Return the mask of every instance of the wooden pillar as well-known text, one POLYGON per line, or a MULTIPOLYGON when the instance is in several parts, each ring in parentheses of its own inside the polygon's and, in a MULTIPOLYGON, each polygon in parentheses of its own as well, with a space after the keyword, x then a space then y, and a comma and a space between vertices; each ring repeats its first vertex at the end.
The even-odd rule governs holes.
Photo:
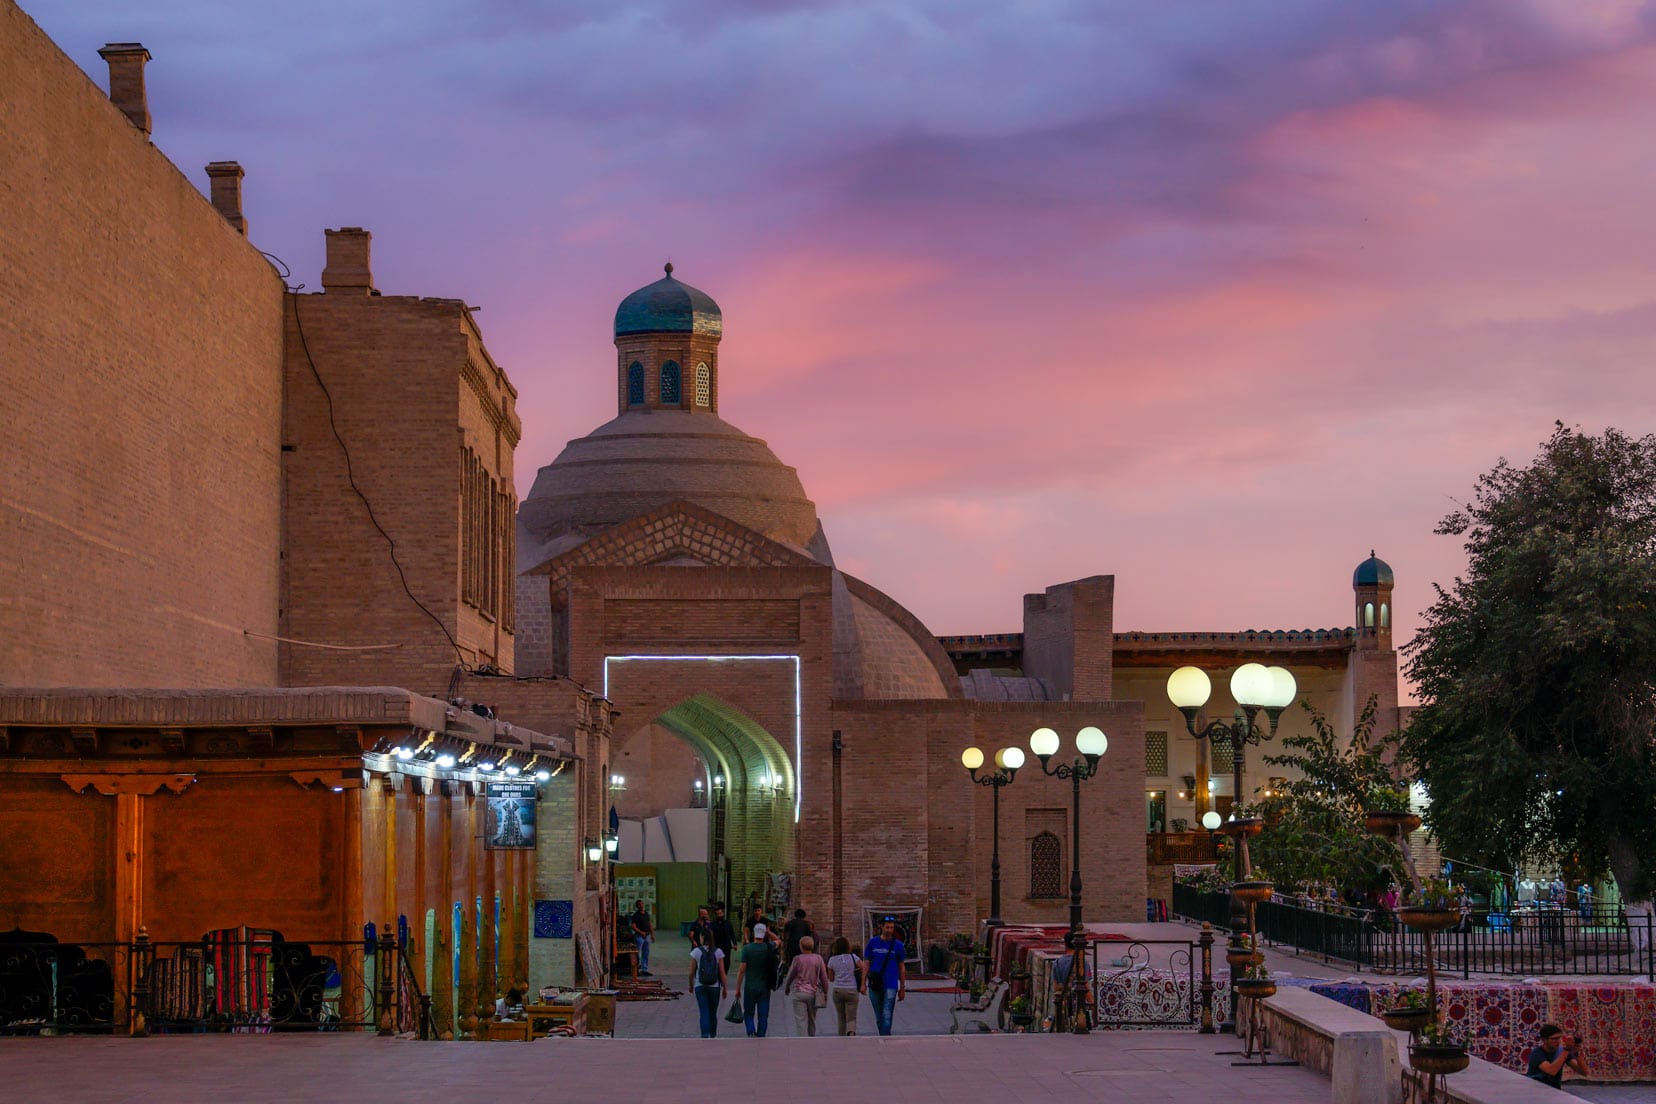
MULTIPOLYGON (((114 842, 115 910, 113 930, 114 941, 131 945, 143 926, 142 905, 144 850, 143 820, 145 795, 119 791, 115 796, 116 808, 114 842)), ((130 1009, 129 970, 120 968, 123 963, 113 960, 115 1032, 133 1031, 134 1025, 128 1014, 130 1009)))

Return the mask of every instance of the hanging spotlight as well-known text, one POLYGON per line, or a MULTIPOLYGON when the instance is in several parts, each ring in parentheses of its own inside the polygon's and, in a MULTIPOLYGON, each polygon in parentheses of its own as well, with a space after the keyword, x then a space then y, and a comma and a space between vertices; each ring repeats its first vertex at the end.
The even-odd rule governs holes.
POLYGON ((397 759, 403 761, 407 761, 413 759, 414 755, 414 750, 406 746, 399 746, 394 749, 394 754, 397 759))
POLYGON ((550 771, 542 769, 535 772, 534 778, 539 782, 544 782, 549 781, 552 776, 550 771))
POLYGON ((441 768, 446 769, 451 769, 455 767, 456 763, 456 758, 451 754, 444 753, 438 755, 436 759, 436 765, 441 768))

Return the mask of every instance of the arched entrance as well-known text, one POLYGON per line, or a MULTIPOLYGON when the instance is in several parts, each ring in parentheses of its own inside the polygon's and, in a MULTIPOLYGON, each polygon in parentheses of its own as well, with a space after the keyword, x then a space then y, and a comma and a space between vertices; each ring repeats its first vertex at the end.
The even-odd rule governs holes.
MULTIPOLYGON (((699 803, 705 810, 706 840, 703 894, 693 903, 727 899, 735 912, 752 894, 764 901, 770 873, 793 872, 796 771, 787 750, 760 724, 739 709, 711 694, 697 694, 671 707, 618 743, 613 772, 625 778, 626 795, 615 794, 615 804, 623 817, 666 817, 675 803, 693 810, 699 803), (663 744, 694 753, 674 756, 663 744)), ((681 908, 664 910, 657 918, 664 924, 686 919, 681 908)))

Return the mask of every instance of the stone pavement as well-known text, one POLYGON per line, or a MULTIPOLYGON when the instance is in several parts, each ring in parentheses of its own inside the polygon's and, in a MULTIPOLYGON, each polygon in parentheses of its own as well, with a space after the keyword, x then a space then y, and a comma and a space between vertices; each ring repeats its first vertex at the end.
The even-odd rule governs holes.
POLYGON ((677 1040, 553 1039, 527 1043, 423 1043, 352 1034, 119 1038, 0 1039, 0 1098, 11 1104, 151 1104, 390 1101, 400 1104, 451 1104, 458 1100, 625 1100, 630 1104, 678 1104, 688 1096, 739 1100, 784 1099, 793 1104, 890 1101, 894 1104, 964 1104, 987 1099, 1013 1104, 1178 1104, 1223 1099, 1228 1104, 1328 1104, 1330 1085, 1321 1075, 1299 1068, 1234 1068, 1214 1052, 1232 1047, 1234 1039, 1183 1032, 1123 1032, 1090 1035, 993 1035, 950 1037, 677 1040))

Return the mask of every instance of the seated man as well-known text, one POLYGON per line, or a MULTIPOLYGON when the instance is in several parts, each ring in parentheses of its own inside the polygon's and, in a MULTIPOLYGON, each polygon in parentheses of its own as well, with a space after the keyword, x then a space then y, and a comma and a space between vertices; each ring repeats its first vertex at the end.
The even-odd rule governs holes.
POLYGON ((1588 1076, 1588 1068, 1577 1047, 1577 1041, 1565 1036, 1561 1028, 1553 1024, 1544 1024, 1540 1031, 1540 1042, 1529 1054, 1527 1076, 1558 1089, 1562 1089, 1562 1073, 1566 1066, 1574 1070, 1578 1076, 1588 1076))

